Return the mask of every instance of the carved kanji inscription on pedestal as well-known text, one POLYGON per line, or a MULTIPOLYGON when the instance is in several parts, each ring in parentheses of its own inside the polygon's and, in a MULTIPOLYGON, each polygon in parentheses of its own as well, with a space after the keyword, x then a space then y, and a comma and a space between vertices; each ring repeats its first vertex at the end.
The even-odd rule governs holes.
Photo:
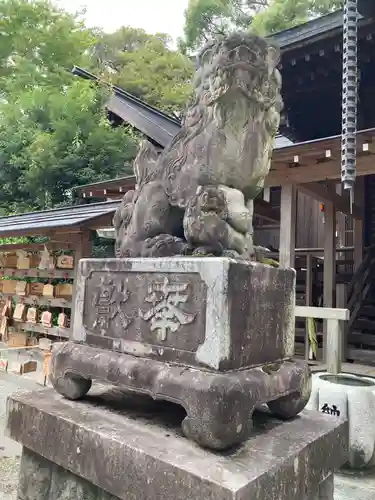
POLYGON ((168 332, 177 333, 182 325, 187 325, 193 322, 196 315, 191 313, 185 312, 181 306, 187 302, 188 298, 188 293, 189 283, 172 283, 166 276, 163 282, 152 282, 148 288, 148 294, 145 298, 145 302, 149 303, 151 307, 145 312, 140 309, 139 314, 144 321, 149 322, 151 331, 155 331, 160 341, 166 341, 168 332))
POLYGON ((130 294, 123 281, 114 279, 107 276, 102 276, 100 280, 100 285, 94 293, 94 305, 96 316, 93 326, 94 329, 99 331, 102 335, 106 335, 110 325, 110 322, 117 316, 119 317, 121 326, 125 329, 128 327, 132 320, 124 311, 124 306, 129 298, 130 294))
MULTIPOLYGON (((83 314, 83 322, 87 336, 87 342, 98 347, 123 351, 129 350, 129 342, 135 342, 155 347, 155 351, 160 355, 168 354, 168 349, 178 350, 182 352, 195 352, 204 341, 205 337, 207 287, 198 273, 170 273, 110 272, 94 271, 86 280, 83 314)), ((180 359, 178 353, 170 354, 171 362, 176 355, 180 359)))

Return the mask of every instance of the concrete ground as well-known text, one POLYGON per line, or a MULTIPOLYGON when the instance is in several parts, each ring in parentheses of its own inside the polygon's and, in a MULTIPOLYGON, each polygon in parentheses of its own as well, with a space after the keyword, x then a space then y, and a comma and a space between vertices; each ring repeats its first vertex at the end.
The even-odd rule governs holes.
MULTIPOLYGON (((32 390, 40 387, 35 380, 39 377, 32 376, 28 378, 0 372, 0 500, 16 500, 16 492, 21 448, 19 444, 5 437, 4 432, 6 409, 6 398, 12 393, 18 390, 32 390)), ((361 477, 357 477, 353 475, 336 475, 335 482, 335 500, 375 500, 375 471, 374 474, 361 477)))
POLYGON ((375 500, 375 473, 368 476, 358 477, 351 475, 347 475, 337 474, 335 478, 335 500, 375 500))
POLYGON ((16 491, 18 478, 19 462, 21 451, 21 446, 4 436, 4 431, 6 412, 6 400, 9 395, 14 392, 21 389, 26 390, 33 390, 39 386, 33 381, 13 375, 0 372, 0 500, 16 500, 16 491))

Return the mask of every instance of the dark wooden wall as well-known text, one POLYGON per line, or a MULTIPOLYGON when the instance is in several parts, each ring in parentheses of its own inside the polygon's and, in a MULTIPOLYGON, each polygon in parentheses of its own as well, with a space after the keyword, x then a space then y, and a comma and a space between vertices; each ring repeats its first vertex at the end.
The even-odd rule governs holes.
MULTIPOLYGON (((304 194, 299 192, 297 200, 296 240, 296 248, 323 248, 324 244, 324 228, 323 215, 320 210, 319 206, 319 202, 304 194)), ((266 229, 256 228, 254 232, 254 240, 257 245, 279 249, 279 228, 272 225, 272 229, 266 229)), ((274 208, 280 207, 280 188, 271 188, 270 202, 274 208)))

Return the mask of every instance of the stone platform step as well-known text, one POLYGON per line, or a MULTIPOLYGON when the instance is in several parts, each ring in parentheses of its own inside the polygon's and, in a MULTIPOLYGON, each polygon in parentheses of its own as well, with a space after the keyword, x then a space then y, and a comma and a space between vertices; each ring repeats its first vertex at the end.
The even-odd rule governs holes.
POLYGON ((21 393, 11 396, 8 405, 8 434, 24 446, 20 479, 20 498, 51 500, 58 498, 57 493, 79 490, 82 494, 80 498, 157 500, 170 498, 176 500, 241 500, 247 498, 266 498, 270 500, 333 500, 333 472, 347 460, 347 423, 339 419, 333 419, 317 412, 304 411, 298 418, 284 423, 259 412, 254 419, 254 434, 242 446, 223 453, 211 453, 181 436, 180 423, 185 414, 170 404, 153 402, 149 398, 127 395, 97 385, 83 402, 66 401, 52 390, 47 389, 30 393, 21 393))

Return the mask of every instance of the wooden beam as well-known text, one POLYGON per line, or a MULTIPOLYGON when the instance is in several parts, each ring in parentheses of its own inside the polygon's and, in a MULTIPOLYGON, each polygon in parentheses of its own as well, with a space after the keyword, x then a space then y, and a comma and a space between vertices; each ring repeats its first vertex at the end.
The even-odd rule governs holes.
MULTIPOLYGON (((341 168, 340 161, 336 160, 332 160, 324 163, 317 164, 313 162, 307 165, 292 167, 284 167, 277 170, 271 169, 265 181, 265 187, 281 186, 287 184, 301 184, 326 180, 327 179, 339 179, 341 174, 341 168)), ((362 176, 375 173, 375 158, 371 155, 365 155, 367 156, 358 157, 357 168, 357 176, 362 176)))
POLYGON ((348 309, 321 307, 313 307, 299 306, 295 306, 295 317, 310 318, 343 321, 348 321, 350 318, 350 312, 348 309))
POLYGON ((334 203, 336 210, 346 215, 352 216, 354 218, 358 220, 363 220, 363 211, 360 206, 354 204, 351 210, 350 203, 349 198, 344 197, 336 193, 336 192, 331 185, 324 186, 323 184, 313 183, 309 183, 305 184, 301 184, 297 185, 298 190, 319 201, 325 203, 334 203))
POLYGON ((281 268, 287 268, 294 267, 295 261, 296 222, 297 191, 294 185, 282 186, 281 193, 280 224, 279 262, 281 268))
POLYGON ((268 202, 259 198, 254 200, 254 215, 266 220, 273 222, 280 222, 280 211, 272 207, 272 205, 268 202))
MULTIPOLYGON (((312 156, 322 156, 322 153, 328 150, 340 152, 341 148, 341 135, 335 135, 337 136, 325 137, 318 139, 296 143, 286 146, 280 148, 276 148, 273 152, 272 160, 278 162, 282 161, 290 163, 290 159, 297 155, 301 157, 312 156)), ((375 128, 363 130, 357 132, 357 152, 365 151, 365 150, 369 151, 369 147, 365 148, 364 146, 369 144, 375 136, 375 128)))
POLYGON ((64 249, 65 250, 71 249, 75 246, 71 242, 65 241, 63 244, 59 242, 51 242, 49 241, 44 244, 25 243, 9 244, 0 245, 0 252, 11 252, 19 250, 23 250, 27 251, 32 252, 43 250, 45 246, 51 250, 60 250, 64 249))
POLYGON ((39 236, 45 236, 51 238, 57 235, 63 235, 61 234, 69 235, 69 239, 72 234, 80 233, 82 229, 78 226, 67 226, 67 227, 51 230, 52 229, 43 228, 22 230, 2 231, 0 235, 0 238, 32 236, 32 237, 39 236))
POLYGON ((101 229, 105 227, 112 227, 112 223, 115 212, 113 211, 114 212, 107 213, 101 216, 94 219, 95 220, 90 220, 84 225, 82 225, 82 229, 86 229, 93 230, 101 229))

